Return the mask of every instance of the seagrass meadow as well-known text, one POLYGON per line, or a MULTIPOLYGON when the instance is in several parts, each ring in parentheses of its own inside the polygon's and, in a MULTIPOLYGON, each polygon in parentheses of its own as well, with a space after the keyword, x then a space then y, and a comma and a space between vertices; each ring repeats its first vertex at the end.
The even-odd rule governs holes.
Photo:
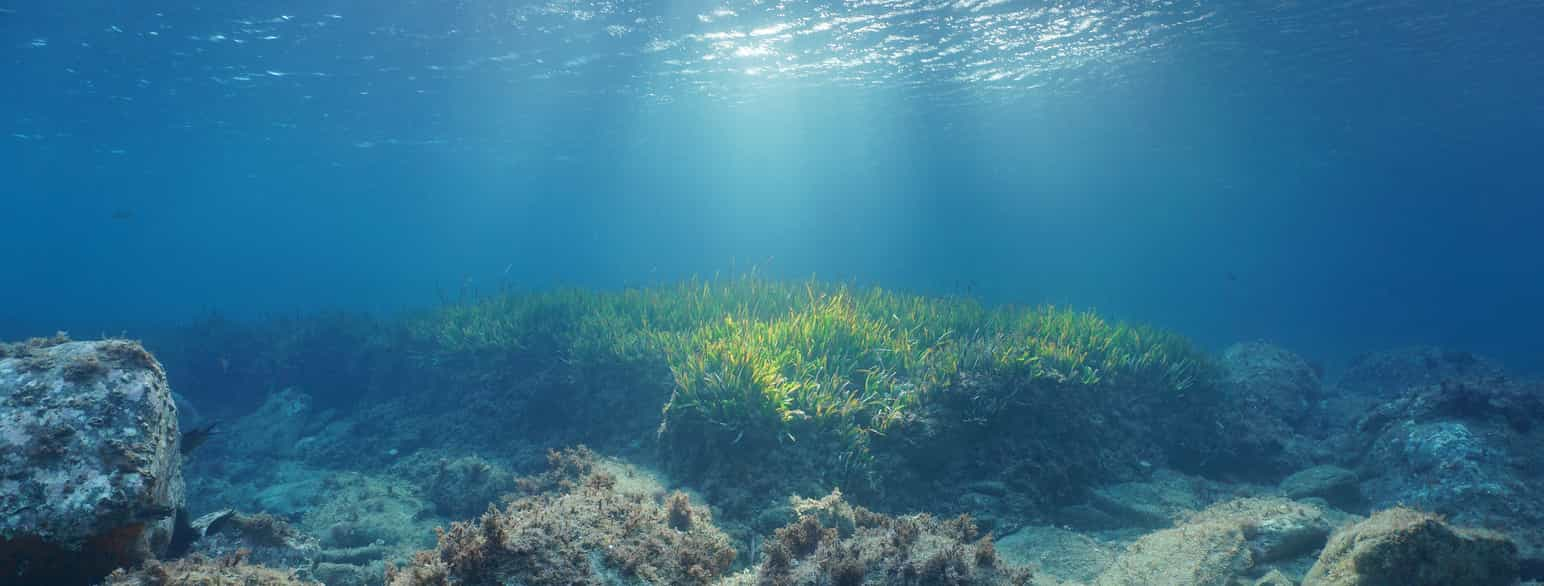
POLYGON ((1144 326, 1110 321, 1092 312, 1059 307, 990 307, 968 298, 940 298, 812 280, 793 283, 750 276, 612 291, 572 289, 503 293, 447 305, 407 320, 404 335, 420 363, 485 380, 525 379, 522 373, 545 373, 552 384, 521 387, 534 402, 594 418, 588 425, 569 416, 559 418, 596 431, 584 440, 604 444, 606 439, 653 444, 666 468, 704 483, 767 497, 803 483, 837 486, 859 495, 892 491, 920 465, 964 466, 977 480, 997 466, 1056 473, 1024 476, 1046 498, 1077 491, 1077 484, 1166 457, 1151 451, 1150 429, 1122 419, 1139 413, 1180 415, 1204 407, 1215 378, 1213 361, 1182 336, 1144 326), (645 437, 607 437, 615 430, 646 431, 645 437))

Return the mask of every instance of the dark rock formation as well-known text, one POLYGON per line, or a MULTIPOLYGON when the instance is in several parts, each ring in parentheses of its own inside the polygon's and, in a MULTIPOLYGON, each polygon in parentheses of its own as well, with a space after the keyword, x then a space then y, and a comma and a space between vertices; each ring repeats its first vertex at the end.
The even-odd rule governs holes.
POLYGON ((137 343, 128 341, 70 342, 63 337, 5 346, 0 357, 0 579, 30 583, 73 584, 97 581, 119 566, 134 566, 166 550, 184 499, 176 409, 160 364, 137 343))

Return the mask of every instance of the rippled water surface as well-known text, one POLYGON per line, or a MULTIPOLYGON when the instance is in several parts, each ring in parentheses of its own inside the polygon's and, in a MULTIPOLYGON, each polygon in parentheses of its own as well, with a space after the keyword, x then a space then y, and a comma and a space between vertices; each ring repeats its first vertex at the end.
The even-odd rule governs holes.
POLYGON ((1372 349, 1403 343, 1485 343, 1544 325, 1531 300, 1544 294, 1537 238, 1544 181, 1534 171, 1544 117, 1544 10, 1537 2, 1501 0, 1440 4, 1413 0, 1016 2, 1004 0, 700 1, 118 2, 82 1, 0 3, 0 59, 7 85, 0 93, 0 156, 29 224, 0 243, 12 251, 49 239, 72 243, 46 255, 20 255, 7 264, 23 278, 59 284, 16 301, 18 321, 64 307, 120 319, 203 308, 312 308, 375 299, 374 307, 423 304, 448 283, 573 280, 605 285, 711 274, 740 260, 777 258, 787 274, 869 279, 936 292, 975 282, 974 292, 997 300, 1075 303, 1172 326, 1216 343, 1258 336, 1372 349), (160 260, 158 277, 126 290, 118 310, 89 294, 128 277, 104 272, 61 274, 61 264, 133 267, 144 257, 160 260))

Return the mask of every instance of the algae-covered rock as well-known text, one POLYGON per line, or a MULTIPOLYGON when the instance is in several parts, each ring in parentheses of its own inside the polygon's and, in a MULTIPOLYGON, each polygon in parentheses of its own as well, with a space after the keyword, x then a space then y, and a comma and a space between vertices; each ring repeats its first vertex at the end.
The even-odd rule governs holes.
POLYGON ((506 467, 476 455, 463 456, 458 458, 430 458, 428 453, 414 455, 401 467, 419 488, 422 495, 434 505, 437 514, 451 518, 466 518, 475 516, 485 511, 489 505, 497 505, 501 496, 514 490, 516 478, 506 467))
POLYGON ((1435 516, 1404 508, 1396 508, 1381 512, 1334 535, 1303 582, 1303 586, 1366 586, 1381 585, 1422 586, 1480 586, 1513 584, 1518 580, 1519 570, 1516 545, 1503 536, 1489 531, 1454 528, 1435 516))
POLYGON ((1130 545, 1094 583, 1098 586, 1132 586, 1156 584, 1170 584, 1230 586, 1240 579, 1268 571, 1268 565, 1310 555, 1322 545, 1334 527, 1347 519, 1315 505, 1276 498, 1249 498, 1220 503, 1192 516, 1179 526, 1146 535, 1130 545))
POLYGON ((1234 345, 1225 350, 1222 361, 1226 371, 1225 384, 1231 398, 1263 414, 1273 415, 1291 423, 1300 422, 1307 416, 1312 406, 1323 394, 1318 374, 1307 362, 1294 353, 1264 342, 1248 342, 1234 345))
POLYGON ((0 576, 28 583, 77 583, 100 579, 117 567, 134 565, 163 553, 171 539, 176 515, 184 500, 176 409, 161 365, 137 343, 119 340, 73 343, 61 337, 8 346, 0 359, 0 576))
POLYGON ((1350 509, 1359 505, 1362 500, 1359 484, 1359 476, 1354 472, 1334 465, 1320 465, 1297 472, 1283 480, 1279 486, 1283 494, 1293 499, 1320 498, 1331 504, 1344 509, 1350 509))
POLYGON ((522 481, 522 489, 531 494, 512 500, 503 510, 490 510, 475 521, 455 524, 440 533, 436 550, 419 552, 406 567, 389 569, 386 580, 390 586, 423 586, 447 584, 520 584, 531 586, 638 584, 707 585, 728 571, 736 555, 726 535, 714 525, 708 508, 690 504, 684 493, 662 499, 664 491, 640 471, 605 460, 582 448, 553 454, 549 473, 522 481))
POLYGON ((1279 570, 1273 569, 1265 575, 1255 580, 1251 586, 1298 586, 1297 582, 1292 579, 1279 570))
POLYGON ((1199 586, 1230 586, 1235 577, 1244 573, 1252 564, 1242 527, 1238 524, 1218 521, 1184 525, 1150 534, 1136 541, 1093 583, 1097 586, 1142 586, 1154 584, 1183 584, 1199 586))
MULTIPOLYGON (((1173 525, 1174 521, 1205 507, 1208 503, 1210 488, 1205 480, 1160 468, 1147 480, 1120 483, 1098 487, 1090 492, 1087 506, 1105 514, 1112 526, 1079 525, 1091 529, 1136 527, 1145 528, 1165 528, 1173 525)), ((1069 518, 1073 525, 1093 522, 1090 518, 1069 518)), ((1078 511, 1064 509, 1064 516, 1078 511)))
POLYGON ((297 577, 293 571, 275 569, 248 563, 244 555, 238 553, 229 557, 215 558, 196 556, 164 563, 152 559, 133 571, 118 569, 106 578, 103 586, 321 586, 321 583, 304 580, 297 577))
POLYGON ((967 515, 944 521, 925 514, 894 517, 878 514, 845 502, 837 491, 819 500, 795 499, 799 519, 777 531, 760 549, 762 561, 749 573, 726 583, 789 586, 935 585, 946 586, 973 586, 1028 585, 1055 583, 1036 579, 1032 570, 1014 565, 1000 558, 991 535, 982 535, 967 515))
POLYGON ((1460 525, 1480 525, 1504 531, 1515 540, 1526 557, 1544 557, 1544 424, 1544 384, 1511 379, 1467 378, 1411 388, 1400 398, 1385 402, 1360 420, 1357 444, 1363 446, 1358 461, 1362 492, 1374 508, 1406 506, 1443 515, 1460 525))
POLYGON ((996 540, 996 549, 1000 558, 1010 564, 1028 567, 1037 567, 1040 573, 1061 579, 1086 583, 1094 579, 1108 568, 1122 549, 1119 545, 1102 542, 1084 534, 1053 526, 1027 526, 996 540))
POLYGON ((196 539, 191 545, 191 553, 210 559, 230 559, 238 556, 251 563, 278 569, 309 569, 316 561, 320 548, 315 537, 301 532, 282 519, 264 513, 246 514, 230 509, 226 509, 201 516, 190 524, 191 537, 196 539))
POLYGON ((1424 346, 1403 348, 1366 354, 1358 358, 1343 372, 1336 385, 1341 392, 1388 398, 1398 396, 1412 387, 1430 385, 1452 378, 1493 377, 1503 375, 1503 368, 1495 361, 1469 352, 1424 346))
POLYGON ((1262 342, 1234 344, 1224 352, 1221 363, 1224 375, 1218 386, 1217 406, 1209 422, 1216 428, 1205 442, 1190 445, 1190 454, 1174 461, 1178 465, 1222 477, 1273 481, 1290 472, 1304 467, 1319 457, 1316 444, 1306 440, 1308 428, 1323 394, 1317 371, 1300 357, 1284 349, 1262 342))

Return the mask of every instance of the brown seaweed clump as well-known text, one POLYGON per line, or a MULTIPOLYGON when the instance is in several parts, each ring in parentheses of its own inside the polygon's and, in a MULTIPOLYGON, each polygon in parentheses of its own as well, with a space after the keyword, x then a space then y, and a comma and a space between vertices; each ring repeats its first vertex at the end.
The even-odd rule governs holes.
POLYGON ((132 572, 121 569, 115 571, 103 581, 103 586, 321 586, 320 583, 298 579, 292 571, 283 571, 247 563, 247 550, 241 550, 231 555, 218 558, 212 558, 196 555, 170 562, 150 561, 132 572))
POLYGON ((386 581, 389 586, 421 586, 453 584, 597 585, 638 581, 657 584, 708 585, 729 570, 736 554, 727 536, 711 522, 711 514, 705 507, 692 506, 672 498, 670 508, 664 505, 653 490, 640 490, 584 448, 551 453, 548 472, 520 483, 526 495, 509 501, 502 510, 492 508, 475 521, 453 523, 449 529, 438 530, 438 544, 435 550, 419 552, 407 567, 388 569, 386 581))
POLYGON ((1035 585, 1032 571, 1008 566, 998 559, 991 535, 981 535, 968 515, 942 521, 926 514, 892 517, 847 504, 837 492, 818 500, 797 500, 793 505, 800 518, 779 530, 761 547, 761 561, 747 582, 762 586, 860 586, 866 584, 968 586, 1035 585))

